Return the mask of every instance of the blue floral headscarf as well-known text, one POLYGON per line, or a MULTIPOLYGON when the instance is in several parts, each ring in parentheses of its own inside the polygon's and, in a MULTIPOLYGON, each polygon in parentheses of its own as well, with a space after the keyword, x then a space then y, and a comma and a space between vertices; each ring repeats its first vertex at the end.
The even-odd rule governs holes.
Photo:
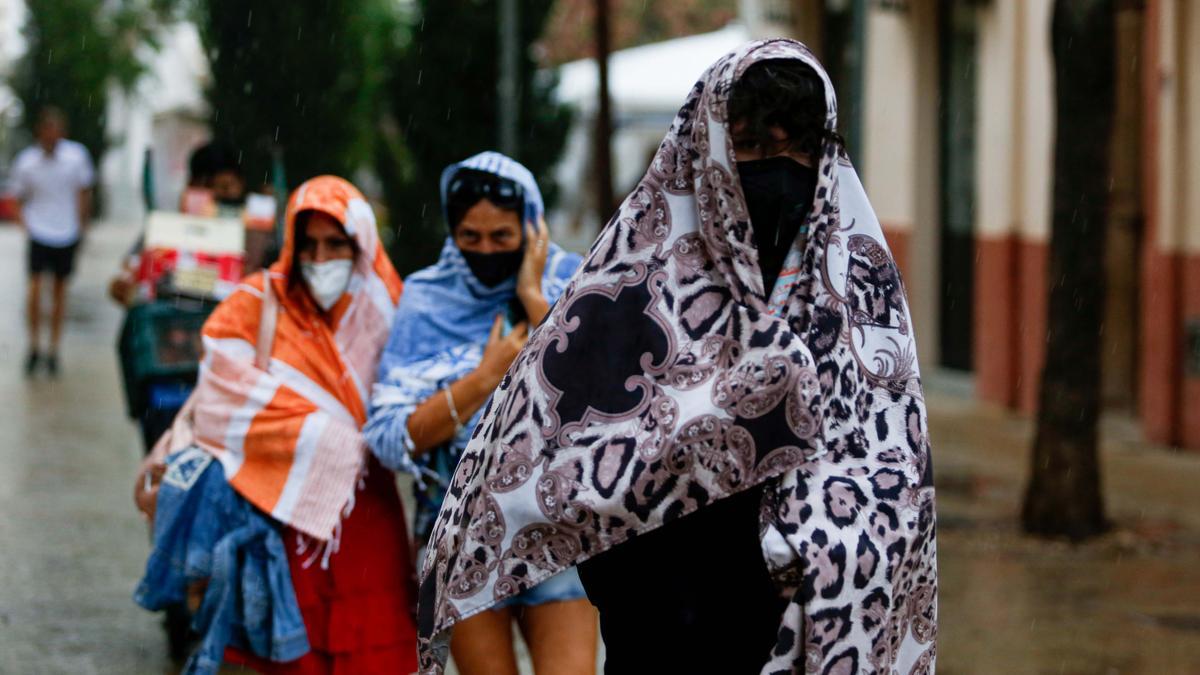
MULTIPOLYGON (((427 538, 444 493, 442 485, 450 477, 479 417, 478 412, 450 442, 413 460, 406 422, 418 405, 443 388, 467 375, 478 366, 496 315, 504 313, 517 296, 515 276, 490 289, 475 278, 451 236, 446 237, 438 262, 407 277, 390 338, 382 356, 364 433, 371 450, 388 467, 438 479, 419 483, 414 537, 421 543, 427 538)), ((445 206, 448 185, 458 170, 471 169, 518 182, 524 192, 524 222, 537 222, 544 212, 543 200, 533 175, 521 164, 498 152, 484 152, 444 169, 441 179, 441 198, 445 206)), ((547 302, 555 302, 582 259, 550 244, 542 285, 547 302)))

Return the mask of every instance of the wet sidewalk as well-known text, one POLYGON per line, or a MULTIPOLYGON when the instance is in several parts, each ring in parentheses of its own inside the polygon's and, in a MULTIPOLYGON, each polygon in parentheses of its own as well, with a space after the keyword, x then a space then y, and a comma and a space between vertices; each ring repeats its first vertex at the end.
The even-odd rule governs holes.
MULTIPOLYGON (((983 673, 1200 673, 1200 456, 1144 446, 1121 420, 1106 422, 1103 467, 1110 515, 1116 526, 1111 534, 1083 546, 1029 539, 1018 534, 1016 519, 1027 463, 1031 424, 975 405, 962 386, 934 377, 930 384, 931 429, 939 494, 941 601, 939 673, 983 673)), ((23 379, 20 371, 24 353, 24 239, 12 226, 0 226, 0 307, 0 556, 0 673, 173 673, 157 617, 138 609, 129 598, 148 552, 146 530, 130 503, 131 479, 141 453, 134 425, 124 415, 114 345, 122 313, 105 298, 105 283, 137 232, 133 225, 99 224, 85 246, 73 286, 59 381, 23 379)))
POLYGON ((114 347, 122 313, 105 295, 106 282, 137 235, 135 227, 100 222, 80 250, 63 340, 59 380, 49 380, 44 374, 28 382, 21 371, 26 351, 24 308, 26 243, 20 231, 8 224, 0 226, 0 326, 0 515, 0 673, 173 673, 165 653, 165 640, 157 618, 132 604, 131 593, 147 554, 148 530, 132 507, 132 478, 141 454, 135 427, 125 414, 114 347))
POLYGON ((975 405, 958 387, 941 387, 934 377, 929 392, 936 481, 938 485, 940 606, 939 673, 1200 674, 1200 497, 1200 456, 1138 443, 1133 425, 1120 418, 1105 420, 1102 467, 1108 515, 1115 525, 1109 534, 1081 546, 1021 536, 1016 522, 1028 467, 1033 423, 975 405))

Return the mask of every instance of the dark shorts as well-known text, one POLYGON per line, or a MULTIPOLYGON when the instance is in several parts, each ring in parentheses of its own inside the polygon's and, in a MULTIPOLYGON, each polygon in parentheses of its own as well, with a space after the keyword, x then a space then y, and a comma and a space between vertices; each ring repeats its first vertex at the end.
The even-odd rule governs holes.
POLYGON ((77 244, 61 247, 49 246, 30 240, 28 259, 30 276, 48 273, 52 273, 56 278, 63 279, 69 277, 73 272, 77 244))

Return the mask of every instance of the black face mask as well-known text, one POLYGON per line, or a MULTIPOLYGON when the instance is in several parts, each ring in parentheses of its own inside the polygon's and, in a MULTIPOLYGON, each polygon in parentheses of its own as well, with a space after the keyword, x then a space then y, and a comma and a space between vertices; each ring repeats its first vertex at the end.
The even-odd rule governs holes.
POLYGON ((746 200, 766 293, 770 294, 787 256, 812 206, 817 180, 817 171, 784 155, 765 159, 737 162, 738 172, 746 200))
POLYGON ((524 248, 513 251, 485 254, 459 249, 472 273, 485 287, 492 288, 517 274, 523 261, 524 248))

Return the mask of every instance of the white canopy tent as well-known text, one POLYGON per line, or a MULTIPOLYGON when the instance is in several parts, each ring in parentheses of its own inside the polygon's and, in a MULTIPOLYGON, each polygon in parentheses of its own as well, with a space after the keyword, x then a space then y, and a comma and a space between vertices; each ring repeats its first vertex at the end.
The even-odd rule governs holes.
MULTIPOLYGON (((616 51, 609 56, 609 86, 614 118, 612 147, 614 189, 619 196, 631 188, 641 177, 680 106, 705 69, 719 58, 751 39, 750 31, 742 24, 734 22, 717 31, 616 51)), ((550 217, 558 241, 569 249, 584 250, 591 244, 602 222, 595 212, 592 181, 592 132, 597 104, 597 68, 593 58, 566 63, 559 68, 558 100, 577 110, 562 157, 553 174, 561 189, 559 204, 550 217)))

